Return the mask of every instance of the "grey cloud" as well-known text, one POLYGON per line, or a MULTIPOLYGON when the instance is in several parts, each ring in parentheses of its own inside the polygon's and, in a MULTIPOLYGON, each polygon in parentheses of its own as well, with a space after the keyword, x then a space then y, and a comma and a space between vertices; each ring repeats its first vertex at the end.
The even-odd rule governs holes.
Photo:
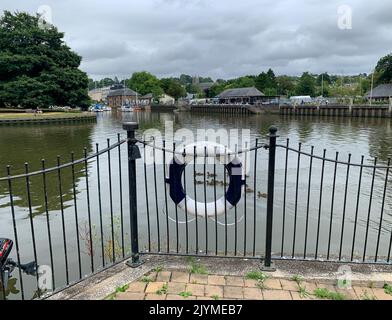
MULTIPOLYGON (((93 77, 114 76, 125 77, 138 70, 146 70, 161 76, 178 75, 182 73, 208 75, 217 78, 227 78, 248 74, 256 74, 270 67, 280 74, 299 74, 305 71, 315 72, 350 73, 370 72, 379 58, 389 52, 392 39, 392 22, 390 15, 392 3, 381 0, 345 0, 353 8, 353 30, 340 30, 337 25, 337 7, 343 3, 339 0, 324 1, 320 0, 214 0, 114 0, 110 2, 86 0, 82 1, 71 0, 63 1, 47 0, 47 4, 52 8, 54 22, 66 35, 67 44, 83 56, 82 68, 93 77)), ((2 0, 1 9, 34 11, 41 5, 39 0, 2 0)))

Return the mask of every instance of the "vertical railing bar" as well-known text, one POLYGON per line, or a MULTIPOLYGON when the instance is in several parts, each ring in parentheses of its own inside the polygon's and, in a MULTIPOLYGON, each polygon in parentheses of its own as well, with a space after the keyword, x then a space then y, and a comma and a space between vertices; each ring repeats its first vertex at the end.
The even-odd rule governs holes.
POLYGON ((87 148, 85 146, 84 151, 84 156, 85 176, 86 185, 87 199, 87 208, 88 218, 89 238, 90 246, 88 249, 91 251, 89 252, 90 258, 91 270, 93 274, 94 272, 94 250, 92 232, 91 216, 90 197, 89 183, 88 166, 87 152, 87 148))
POLYGON ((340 241, 339 254, 339 261, 341 260, 342 256, 342 252, 344 235, 345 221, 346 215, 347 195, 349 178, 350 170, 351 154, 349 154, 347 168, 346 176, 345 191, 343 207, 342 224, 340 241))
MULTIPOLYGON (((176 252, 179 253, 179 228, 178 213, 178 209, 177 205, 175 205, 175 209, 176 223, 176 252)), ((176 144, 177 143, 173 142, 173 155, 176 149, 176 144)), ((175 161, 174 158, 173 161, 175 161)), ((185 201, 186 203, 186 200, 185 201)))
MULTIPOLYGON (((215 217, 215 254, 218 255, 218 225, 217 206, 217 199, 216 186, 217 182, 216 169, 216 157, 214 159, 213 171, 214 175, 214 185, 213 183, 214 191, 214 197, 215 205, 214 203, 215 217)), ((215 145, 214 150, 214 154, 216 155, 217 153, 217 148, 215 145)))
POLYGON ((207 148, 208 147, 204 146, 204 162, 203 166, 204 182, 204 190, 205 216, 205 254, 208 255, 208 224, 207 205, 207 200, 206 181, 206 173, 207 155, 207 148))
POLYGON ((194 146, 194 154, 193 158, 194 162, 193 167, 194 178, 193 176, 194 182, 194 191, 195 209, 195 228, 196 246, 196 254, 198 254, 198 223, 197 204, 197 192, 196 187, 197 189, 196 176, 197 178, 196 171, 196 146, 194 146))
MULTIPOLYGON (((119 144, 118 147, 118 151, 119 179, 119 189, 120 209, 120 213, 121 233, 121 239, 122 253, 122 257, 125 258, 125 249, 124 228, 124 223, 123 204, 123 200, 122 179, 122 174, 121 153, 121 144, 119 144)), ((120 133, 118 133, 117 136, 118 143, 120 143, 120 133)))
POLYGON ((254 183, 253 185, 254 189, 253 206, 254 204, 253 221, 253 248, 252 253, 254 258, 256 254, 256 225, 257 219, 256 210, 257 204, 256 199, 257 187, 257 183, 256 179, 257 175, 257 162, 258 144, 258 140, 256 137, 255 144, 255 148, 254 153, 255 151, 254 162, 254 183))
MULTIPOLYGON (((189 235, 188 218, 188 209, 187 204, 188 202, 186 197, 185 199, 185 217, 186 239, 186 254, 190 253, 189 252, 189 235)), ((186 183, 186 167, 185 165, 183 175, 184 193, 187 194, 186 188, 187 190, 186 183)), ((185 149, 184 147, 183 154, 184 160, 186 156, 186 154, 185 149)))
POLYGON ((297 225, 298 202, 298 194, 299 180, 300 160, 302 143, 300 142, 298 145, 298 152, 297 165, 296 180, 295 199, 294 218, 294 224, 293 237, 292 254, 292 258, 296 257, 295 256, 296 233, 297 225))
POLYGON ((100 229, 101 247, 102 263, 103 269, 105 266, 105 257, 104 240, 103 219, 102 207, 101 192, 101 187, 100 168, 99 147, 99 143, 96 143, 96 149, 97 157, 96 155, 97 167, 97 178, 98 198, 99 215, 100 225, 100 229))
MULTIPOLYGON (((227 212, 227 201, 224 201, 224 207, 225 225, 225 255, 227 255, 228 251, 228 235, 227 212)), ((227 161, 227 146, 225 146, 225 164, 223 169, 224 181, 223 185, 224 193, 225 195, 226 191, 226 179, 227 161)))
POLYGON ((366 258, 366 254, 368 239, 369 228, 371 211, 372 206, 372 202, 374 187, 375 175, 376 173, 377 157, 375 157, 374 162, 373 173, 372 177, 371 190, 370 194, 368 211, 367 222, 365 236, 365 240, 363 254, 363 262, 365 262, 366 258))
POLYGON ((320 184, 319 209, 318 215, 317 234, 316 241, 315 258, 317 261, 319 244, 320 227, 321 217, 322 205, 323 185, 324 175, 325 163, 326 153, 326 149, 324 149, 323 154, 322 165, 321 180, 320 184))
POLYGON ((339 152, 336 152, 334 168, 333 183, 331 201, 330 221, 329 227, 328 238, 327 261, 328 259, 329 261, 330 254, 331 240, 333 221, 334 204, 335 196, 336 180, 337 166, 338 162, 339 152))
POLYGON ((363 165, 364 161, 364 157, 362 154, 361 159, 360 173, 359 175, 358 188, 357 195, 356 208, 354 222, 354 226, 352 242, 351 259, 353 262, 355 245, 356 236, 357 224, 359 208, 360 199, 361 185, 362 181, 363 165))
POLYGON ((154 176, 155 196, 156 213, 157 223, 157 236, 158 248, 158 252, 162 251, 161 250, 160 241, 160 223, 158 205, 157 185, 157 181, 156 162, 156 141, 154 136, 153 141, 153 168, 154 176))
POLYGON ((111 225, 111 229, 112 249, 112 258, 113 264, 116 260, 115 243, 114 222, 113 201, 112 184, 111 163, 111 162, 110 139, 107 139, 107 144, 108 152, 107 150, 108 158, 108 168, 109 192, 110 212, 111 225))
POLYGON ((170 251, 170 242, 169 225, 169 221, 168 214, 169 216, 168 207, 167 191, 166 184, 166 142, 167 141, 163 140, 163 148, 162 152, 163 156, 163 162, 164 188, 165 209, 166 213, 166 239, 167 243, 166 245, 167 249, 167 253, 171 252, 170 251))
POLYGON ((314 153, 314 146, 311 146, 311 151, 309 167, 308 185, 307 196, 307 201, 306 218, 305 229, 304 248, 304 254, 303 258, 306 259, 307 245, 308 229, 309 223, 310 203, 311 186, 312 178, 313 155, 314 153))
MULTIPOLYGON (((34 261, 36 265, 38 265, 37 254, 35 232, 33 219, 32 204, 30 189, 30 180, 28 175, 29 171, 29 166, 27 162, 25 164, 26 184, 26 188, 28 200, 30 228, 31 230, 32 241, 33 249, 34 261)), ((40 297, 39 278, 38 272, 36 275, 37 287, 37 293, 38 297, 40 297)))
POLYGON ((144 171, 145 191, 146 206, 147 220, 148 241, 148 251, 151 252, 151 235, 150 220, 149 201, 148 193, 147 178, 147 173, 146 154, 146 146, 147 145, 143 144, 143 153, 144 157, 143 161, 144 171))
POLYGON ((286 210, 286 203, 287 183, 287 172, 289 147, 289 138, 287 138, 286 143, 285 165, 284 181, 284 185, 283 204, 282 225, 282 234, 281 239, 282 237, 281 244, 281 257, 285 256, 284 255, 284 238, 285 230, 286 210))
MULTIPOLYGON (((13 222, 13 227, 14 235, 16 250, 17 261, 20 266, 21 263, 20 256, 20 252, 18 235, 16 223, 15 210, 14 206, 13 193, 12 182, 10 178, 8 180, 8 188, 10 200, 11 209, 11 213, 13 222)), ((25 298, 23 279, 23 277, 21 269, 19 267, 19 275, 21 291, 21 297, 23 301, 25 298)), ((7 176, 11 178, 11 168, 8 164, 7 169, 7 176)), ((5 292, 4 294, 4 301, 5 299, 5 292)))
POLYGON ((382 225, 384 215, 384 211, 386 194, 387 187, 389 174, 389 167, 391 163, 391 159, 389 157, 386 171, 386 175, 384 184, 383 197, 381 209, 380 220, 379 224, 379 228, 378 232, 376 249, 375 258, 375 262, 377 262, 378 258, 378 256, 380 240, 382 225))
POLYGON ((78 260, 79 278, 80 280, 82 277, 81 254, 80 244, 79 227, 78 213, 77 204, 76 182, 75 175, 74 152, 71 152, 71 160, 72 166, 71 164, 72 176, 72 186, 73 190, 74 210, 75 222, 76 230, 77 252, 78 256, 78 260))
POLYGON ((45 169, 45 161, 43 158, 41 161, 42 167, 43 179, 44 197, 44 201, 46 218, 46 222, 48 235, 49 253, 51 268, 52 280, 52 284, 54 290, 55 288, 55 277, 53 253, 52 239, 51 235, 51 231, 49 215, 48 201, 47 188, 46 176, 45 169))
MULTIPOLYGON (((243 250, 244 248, 243 256, 246 256, 247 244, 247 208, 246 195, 247 193, 246 188, 247 190, 246 186, 247 178, 246 180, 247 168, 247 152, 245 152, 244 155, 244 166, 245 164, 244 173, 245 171, 244 178, 244 182, 243 182, 245 187, 244 198, 244 245, 243 250)), ((237 145, 235 145, 235 151, 237 157, 238 150, 237 145)), ((248 147, 247 142, 245 142, 245 149, 249 148, 248 147)), ((237 221, 236 219, 235 223, 236 229, 237 227, 237 221)))
POLYGON ((57 165, 58 169, 57 169, 59 188, 61 216, 62 226, 63 243, 64 249, 65 268, 66 280, 66 284, 68 285, 69 283, 68 254, 66 236, 65 222, 64 211, 63 199, 62 184, 61 173, 60 164, 61 166, 60 160, 60 156, 57 156, 57 165))

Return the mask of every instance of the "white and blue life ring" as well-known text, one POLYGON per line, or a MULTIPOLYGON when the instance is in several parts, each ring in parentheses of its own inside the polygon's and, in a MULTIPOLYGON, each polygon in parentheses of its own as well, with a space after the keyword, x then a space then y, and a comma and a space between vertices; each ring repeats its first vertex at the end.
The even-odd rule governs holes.
POLYGON ((245 175, 241 159, 237 156, 230 155, 230 151, 218 144, 210 142, 200 142, 202 143, 191 144, 185 147, 184 152, 185 156, 181 155, 175 154, 169 165, 169 175, 166 179, 166 183, 169 191, 170 196, 174 203, 181 209, 191 214, 203 217, 212 217, 223 214, 225 210, 233 208, 240 201, 244 188, 245 183, 244 176, 245 175), (215 201, 207 203, 195 201, 185 193, 182 183, 181 177, 187 164, 194 159, 195 151, 197 156, 206 156, 222 157, 226 158, 225 163, 225 168, 229 176, 229 184, 224 196, 215 201))

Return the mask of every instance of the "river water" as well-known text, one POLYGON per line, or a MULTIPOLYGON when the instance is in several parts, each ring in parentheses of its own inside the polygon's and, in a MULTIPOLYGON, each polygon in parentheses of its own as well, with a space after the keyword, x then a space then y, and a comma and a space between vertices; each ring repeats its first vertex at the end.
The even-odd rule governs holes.
MULTIPOLYGON (((340 161, 347 161, 350 153, 352 163, 360 163, 363 154, 365 164, 372 164, 377 156, 377 165, 385 165, 392 154, 392 131, 390 119, 291 117, 272 115, 235 116, 231 115, 207 114, 138 112, 133 114, 112 112, 97 114, 97 123, 32 126, 18 126, 0 127, 0 177, 6 176, 6 166, 11 165, 12 174, 22 174, 28 161, 30 171, 39 170, 44 158, 46 167, 55 166, 58 155, 62 163, 70 161, 72 151, 77 159, 82 157, 84 148, 89 155, 96 150, 96 143, 102 148, 117 141, 119 133, 122 139, 127 135, 122 128, 122 121, 135 121, 139 123, 138 138, 144 130, 154 128, 163 131, 168 120, 174 122, 174 130, 185 128, 195 132, 199 129, 249 129, 251 136, 250 146, 254 146, 256 139, 262 143, 267 141, 268 128, 272 125, 278 126, 278 145, 286 145, 288 138, 291 147, 297 150, 299 142, 303 151, 308 153, 314 145, 314 154, 322 156, 325 148, 327 158, 335 159, 337 151, 340 161)), ((382 210, 385 182, 385 170, 377 169, 375 173, 374 190, 371 194, 373 169, 363 168, 361 189, 358 193, 359 167, 351 167, 347 180, 347 165, 336 166, 335 188, 333 188, 335 164, 331 162, 324 163, 322 197, 320 201, 320 188, 322 161, 315 158, 312 165, 312 180, 309 188, 310 158, 302 155, 298 166, 298 153, 289 152, 286 171, 285 149, 277 147, 273 251, 275 256, 302 256, 306 245, 307 256, 316 254, 325 257, 329 251, 331 258, 338 257, 339 251, 343 258, 361 259, 366 241, 366 257, 373 260, 379 234, 379 255, 381 260, 388 256, 392 223, 392 198, 390 183, 386 187, 384 209, 382 210), (341 238, 343 220, 345 233, 341 238), (366 240, 366 225, 370 226, 366 240), (321 233, 316 237, 318 227, 321 233), (357 235, 353 241, 354 229, 357 235)), ((123 230, 125 243, 124 254, 129 255, 129 219, 128 214, 126 145, 120 147, 122 173, 120 182, 118 148, 111 151, 111 177, 109 174, 107 154, 100 157, 100 186, 97 177, 97 164, 94 158, 89 163, 88 168, 90 195, 90 211, 86 202, 86 183, 84 167, 80 165, 75 166, 75 183, 78 214, 78 227, 75 221, 75 208, 71 167, 61 171, 63 207, 61 211, 57 171, 47 175, 47 207, 44 198, 42 175, 30 179, 30 198, 39 264, 51 265, 46 211, 48 211, 56 289, 67 283, 66 268, 69 283, 79 278, 76 232, 79 233, 82 275, 91 272, 91 247, 89 243, 88 213, 91 212, 94 271, 102 267, 103 256, 107 264, 112 258, 111 214, 113 218, 116 258, 121 259, 121 212, 124 216, 123 230), (62 211, 64 215, 67 255, 65 262, 62 211), (104 248, 101 248, 100 212, 102 211, 104 248), (101 188, 101 202, 98 195, 98 187, 101 188)), ((264 249, 268 151, 261 148, 257 152, 256 167, 254 152, 247 155, 251 169, 247 180, 250 190, 241 200, 236 209, 227 211, 227 216, 209 220, 189 218, 187 227, 185 213, 175 207, 165 192, 163 166, 148 164, 145 168, 141 159, 137 165, 138 207, 141 251, 173 251, 215 254, 216 251, 230 255, 263 255, 264 249), (154 173, 157 181, 157 193, 154 187, 154 173), (175 223, 176 213, 180 224, 175 223), (170 236, 168 241, 166 229, 170 236)), ((32 243, 29 204, 25 179, 13 183, 14 206, 22 262, 34 260, 32 243)), ((13 224, 7 182, 0 182, 0 236, 14 239, 13 224)), ((214 201, 213 186, 193 185, 191 165, 186 172, 188 193, 198 197, 198 201, 214 201)), ((23 278, 27 299, 34 290, 34 280, 27 276, 23 278)), ((216 166, 217 180, 224 180, 223 166, 216 166)), ((220 186, 215 189, 218 197, 224 195, 224 188, 220 186)), ((203 174, 203 165, 193 168, 203 174)), ((166 161, 170 161, 171 153, 165 153, 166 161)), ((209 165, 206 170, 212 173, 213 167, 209 165)), ((15 286, 20 289, 20 280, 15 286)), ((20 293, 11 296, 20 298, 20 293)), ((140 146, 142 156, 145 149, 140 146)))

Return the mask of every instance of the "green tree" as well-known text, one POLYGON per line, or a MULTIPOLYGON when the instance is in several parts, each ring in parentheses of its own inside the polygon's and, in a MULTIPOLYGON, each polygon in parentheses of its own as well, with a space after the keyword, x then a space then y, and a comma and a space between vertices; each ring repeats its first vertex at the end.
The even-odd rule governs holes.
POLYGON ((296 94, 299 95, 304 95, 315 96, 316 90, 316 82, 313 76, 308 73, 309 72, 304 72, 300 78, 296 88, 296 94))
POLYGON ((377 84, 387 83, 391 83, 392 81, 392 54, 390 54, 380 59, 378 62, 375 70, 377 74, 376 81, 377 84))
POLYGON ((12 13, 5 10, 3 15, 0 19, 0 106, 29 108, 48 107, 52 105, 78 107, 86 108, 91 103, 87 93, 89 82, 87 75, 78 69, 82 58, 70 50, 63 40, 64 34, 60 32, 53 25, 39 26, 38 17, 21 12, 12 13))
POLYGON ((186 91, 184 87, 182 86, 178 80, 171 78, 164 78, 160 80, 160 85, 162 89, 163 89, 165 93, 171 96, 177 100, 178 98, 185 97, 186 95, 186 91))
POLYGON ((160 82, 158 78, 150 73, 145 71, 137 72, 133 73, 130 79, 126 80, 126 84, 130 89, 134 90, 143 95, 150 93, 154 94, 153 95, 154 99, 159 98, 163 94, 163 90, 160 86, 160 82))
POLYGON ((291 77, 287 76, 280 76, 276 78, 277 84, 278 94, 281 95, 291 96, 294 92, 295 88, 295 84, 291 77))

